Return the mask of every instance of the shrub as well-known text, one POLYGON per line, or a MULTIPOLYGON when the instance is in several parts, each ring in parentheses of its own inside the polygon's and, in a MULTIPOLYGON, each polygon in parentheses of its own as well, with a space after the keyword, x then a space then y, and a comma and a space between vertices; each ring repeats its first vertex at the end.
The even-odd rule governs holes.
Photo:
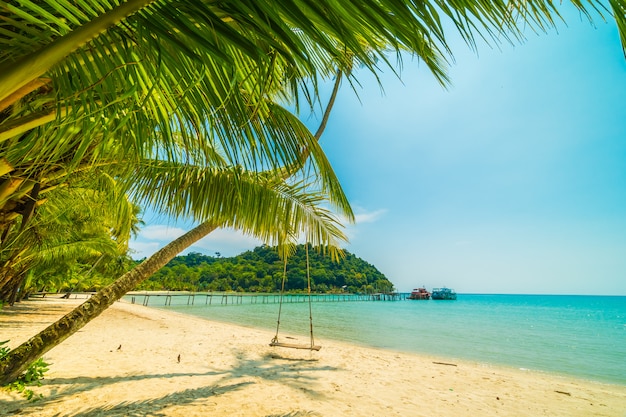
MULTIPOLYGON (((35 385, 41 387, 41 381, 48 370, 49 364, 44 361, 43 358, 39 358, 28 367, 25 373, 20 376, 17 380, 5 386, 4 388, 10 391, 18 391, 29 400, 33 399, 34 391, 27 387, 35 385)), ((10 351, 9 347, 4 346, 8 341, 0 341, 0 359, 4 358, 10 351)), ((41 393, 38 397, 42 397, 41 393)))

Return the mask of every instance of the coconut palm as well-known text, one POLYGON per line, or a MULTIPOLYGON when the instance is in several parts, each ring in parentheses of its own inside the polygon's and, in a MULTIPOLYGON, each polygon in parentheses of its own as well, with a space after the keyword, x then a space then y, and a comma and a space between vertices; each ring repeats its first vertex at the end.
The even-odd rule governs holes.
MULTIPOLYGON (((272 117, 266 119, 264 129, 289 124, 305 139, 301 142, 306 154, 312 149, 317 158, 306 164, 307 170, 311 167, 313 175, 305 175, 295 170, 293 165, 286 169, 271 169, 260 172, 247 170, 241 165, 229 165, 226 157, 222 157, 216 149, 212 156, 213 167, 193 165, 191 161, 201 161, 204 156, 203 152, 183 147, 171 148, 167 160, 156 158, 141 160, 129 165, 132 172, 121 175, 134 199, 154 205, 168 215, 190 217, 203 221, 199 226, 169 245, 98 293, 66 316, 3 358, 0 366, 4 383, 14 379, 35 359, 68 337, 141 282, 189 245, 219 227, 232 227, 272 243, 282 245, 294 240, 299 234, 304 234, 307 240, 320 247, 337 247, 336 239, 345 239, 335 217, 320 204, 328 202, 349 218, 353 215, 328 163, 314 141, 307 145, 308 137, 314 138, 295 117, 277 105, 269 105, 272 117), (275 126, 268 125, 276 120, 275 126)), ((245 149, 239 149, 237 156, 246 160, 245 149)), ((118 166, 118 175, 124 170, 118 166)))
POLYGON ((312 185, 305 179, 291 183, 286 182, 279 171, 256 173, 243 170, 239 167, 224 169, 194 169, 187 166, 181 167, 175 176, 170 175, 172 171, 171 166, 162 171, 159 166, 155 166, 153 174, 148 178, 153 178, 152 184, 167 190, 175 190, 179 193, 173 205, 182 204, 190 209, 190 213, 208 219, 192 230, 169 244, 135 268, 118 279, 62 318, 5 356, 0 363, 0 384, 6 384, 19 376, 30 363, 64 340, 102 312, 109 306, 165 264, 182 250, 218 227, 232 227, 261 238, 269 243, 281 245, 288 243, 302 233, 308 241, 319 246, 337 247, 337 239, 345 239, 339 224, 330 212, 319 204, 328 200, 324 192, 309 191, 312 185), (201 191, 208 202, 192 199, 201 191), (181 187, 181 183, 189 184, 189 188, 181 187))
POLYGON ((98 189, 86 188, 85 185, 93 185, 93 180, 85 178, 82 184, 74 182, 71 187, 59 188, 46 194, 47 203, 39 209, 39 214, 21 230, 16 228, 8 233, 0 250, 0 302, 11 304, 25 296, 24 285, 28 276, 40 285, 45 285, 49 275, 41 273, 52 268, 69 270, 71 262, 80 259, 84 262, 101 263, 108 258, 116 258, 127 252, 129 239, 138 223, 139 206, 131 204, 116 187, 116 182, 110 179, 108 188, 98 184, 98 189), (33 277, 34 272, 40 273, 39 277, 33 277))
MULTIPOLYGON (((206 145, 193 148, 184 143, 184 135, 172 134, 171 144, 146 145, 145 158, 141 158, 141 152, 125 154, 123 164, 117 163, 110 155, 118 155, 119 146, 113 145, 113 152, 99 159, 98 168, 110 168, 129 188, 129 193, 137 199, 151 202, 169 214, 191 216, 204 222, 181 239, 175 241, 110 286, 104 289, 58 322, 17 349, 3 359, 2 370, 6 382, 16 377, 31 361, 59 343, 101 312, 187 246, 218 227, 234 227, 270 242, 281 244, 294 239, 301 231, 306 234, 308 240, 321 246, 335 245, 335 239, 344 237, 331 214, 319 206, 321 202, 329 201, 351 218, 349 206, 328 163, 311 133, 289 112, 269 100, 261 100, 256 104, 245 108, 247 122, 256 136, 263 135, 289 151, 290 146, 295 157, 283 158, 274 149, 277 145, 267 139, 263 153, 241 146, 235 150, 210 142, 211 149, 206 145), (304 166, 308 155, 314 155, 305 166, 313 169, 314 176, 290 176, 304 166), (256 165, 265 168, 261 173, 245 168, 256 165), (271 169, 281 160, 281 170, 271 169)), ((103 137, 102 132, 97 131, 96 139, 103 137)))

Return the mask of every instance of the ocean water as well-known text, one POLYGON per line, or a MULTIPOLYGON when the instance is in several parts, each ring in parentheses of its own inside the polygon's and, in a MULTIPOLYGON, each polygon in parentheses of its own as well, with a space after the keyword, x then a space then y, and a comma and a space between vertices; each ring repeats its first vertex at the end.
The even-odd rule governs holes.
MULTIPOLYGON (((323 346, 325 339, 332 339, 385 349, 434 355, 566 375, 595 381, 626 385, 626 296, 492 295, 459 294, 457 301, 443 301, 427 300, 314 302, 312 307, 315 341, 323 346)), ((210 306, 196 300, 194 305, 188 305, 188 297, 172 297, 171 306, 164 306, 163 299, 150 299, 148 306, 168 309, 213 320, 228 322, 246 326, 276 330, 278 304, 249 303, 222 305, 213 301, 210 306)), ((307 302, 282 304, 281 332, 309 335, 309 306, 307 302)))

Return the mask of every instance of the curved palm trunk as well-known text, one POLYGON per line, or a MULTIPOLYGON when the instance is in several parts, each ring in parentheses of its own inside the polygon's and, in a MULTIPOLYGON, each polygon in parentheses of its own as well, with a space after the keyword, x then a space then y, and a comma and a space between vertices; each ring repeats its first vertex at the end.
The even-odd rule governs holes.
POLYGON ((12 351, 0 361, 0 386, 13 382, 24 372, 31 363, 56 346, 83 327, 87 323, 98 316, 111 305, 129 291, 145 280, 179 253, 217 228, 217 226, 206 221, 167 245, 132 270, 123 275, 110 285, 99 291, 92 297, 38 334, 12 351))
MULTIPOLYGON (((12 351, 0 361, 0 386, 13 382, 27 369, 30 364, 80 329, 90 321, 98 316, 112 304, 149 277, 179 253, 218 227, 206 221, 167 245, 135 268, 118 278, 115 282, 99 291, 89 299, 56 322, 12 351)), ((324 131, 338 92, 342 77, 342 73, 338 71, 337 78, 328 104, 319 127, 314 137, 319 140, 324 131)), ((287 178, 294 173, 294 169, 287 168, 283 174, 283 178, 287 178)), ((302 155, 304 160, 309 157, 309 150, 305 148, 302 155)))

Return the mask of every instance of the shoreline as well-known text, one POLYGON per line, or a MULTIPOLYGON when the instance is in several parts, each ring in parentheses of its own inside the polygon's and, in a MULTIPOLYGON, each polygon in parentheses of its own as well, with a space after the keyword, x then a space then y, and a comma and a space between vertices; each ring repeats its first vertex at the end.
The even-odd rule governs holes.
MULTIPOLYGON (((116 302, 111 308, 43 357, 51 365, 41 386, 33 389, 44 397, 36 402, 28 402, 16 392, 0 391, 0 415, 40 416, 72 415, 91 416, 156 415, 169 416, 222 415, 261 416, 340 416, 344 415, 365 416, 386 415, 453 416, 474 414, 484 416, 626 416, 626 386, 584 380, 543 372, 368 347, 330 340, 321 340, 322 350, 318 352, 268 347, 274 332, 215 321, 125 302, 116 302)), ((84 300, 45 298, 27 301, 0 311, 0 340, 10 339, 9 346, 14 348, 84 300)))
MULTIPOLYGON (((495 361, 491 362, 448 355, 439 356, 428 352, 405 350, 400 348, 372 346, 365 342, 345 340, 329 337, 321 337, 315 336, 316 346, 321 339, 322 347, 328 343, 352 346, 358 348, 378 350, 392 354, 396 353, 411 356, 415 356, 433 361, 446 362, 463 363, 471 366, 499 368, 510 371, 517 372, 527 372, 561 379, 581 381, 587 383, 622 387, 626 387, 626 384, 622 384, 618 382, 589 378, 567 372, 532 368, 518 367, 505 363, 495 361)), ((245 329, 251 329, 268 333, 268 337, 273 337, 274 330, 253 325, 247 325, 219 318, 208 318, 185 313, 157 306, 146 306, 146 308, 179 314, 185 317, 193 317, 212 322, 245 329)), ((296 335, 291 333, 287 336, 301 339, 301 343, 308 344, 308 336, 301 334, 296 335)), ((281 329, 281 334, 284 338, 284 333, 281 329)), ((626 417, 626 412, 622 417, 626 417)))
MULTIPOLYGON (((623 308, 614 305, 626 300, 612 301, 614 309, 595 297, 582 297, 574 303, 576 308, 562 308, 565 304, 569 305, 571 296, 539 296, 549 298, 536 303, 527 299, 527 295, 511 295, 513 301, 494 296, 483 299, 468 295, 453 303, 434 301, 420 301, 348 303, 345 308, 339 303, 313 305, 314 331, 319 340, 330 339, 362 346, 427 356, 432 355, 478 363, 483 363, 617 385, 626 385, 626 366, 620 358, 625 355, 626 333, 614 331, 613 325, 622 328, 622 322, 613 320, 623 315, 623 308), (438 324, 444 313, 448 322, 444 332, 438 324), (607 317, 597 322, 593 315, 594 311, 607 317), (541 308, 532 307, 536 304, 549 306, 549 314, 541 308), (595 337, 587 337, 586 329, 594 329, 595 337), (497 317, 488 315, 499 308, 503 310, 497 317), (587 307, 591 308, 591 315, 586 313, 587 307), (604 308, 601 313, 596 308, 604 308)), ((195 300, 196 307, 184 297, 164 305, 163 300, 150 300, 149 306, 219 321, 275 331, 277 309, 244 299, 242 306, 222 305, 214 298, 212 307, 205 307, 204 297, 195 300)), ((303 302, 298 305, 285 304, 291 313, 281 321, 281 328, 304 335, 309 333, 308 314, 303 302)))

